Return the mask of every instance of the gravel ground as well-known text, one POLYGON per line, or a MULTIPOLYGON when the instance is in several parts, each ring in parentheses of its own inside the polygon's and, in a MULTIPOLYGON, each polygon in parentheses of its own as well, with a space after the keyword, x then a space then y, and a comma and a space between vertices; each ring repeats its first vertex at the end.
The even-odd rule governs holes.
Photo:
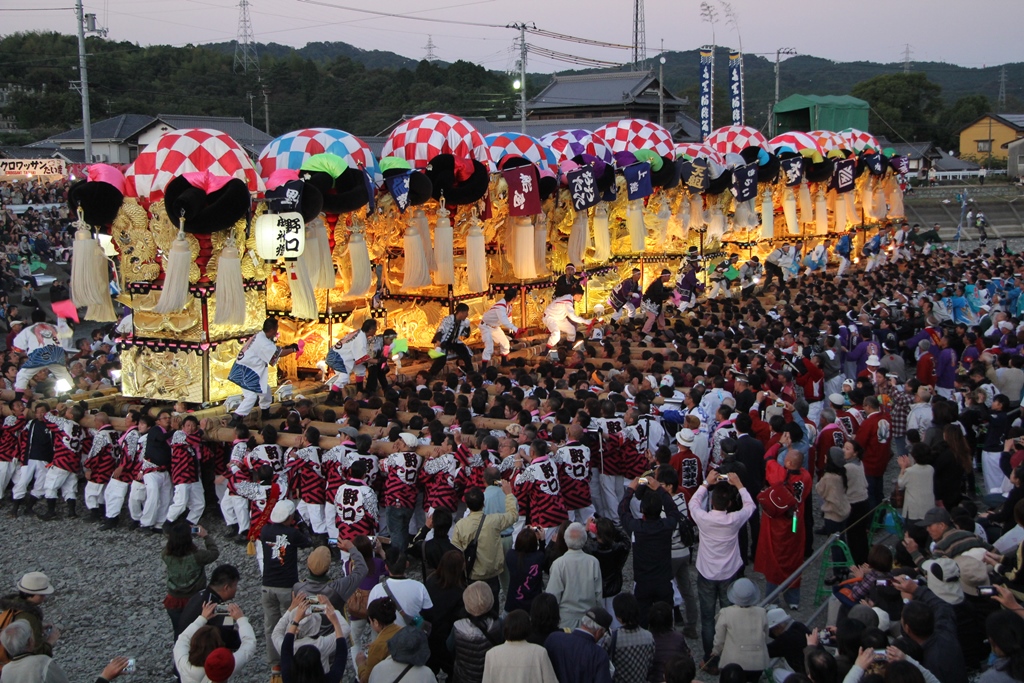
MULTIPOLYGON (((78 519, 41 522, 30 516, 12 520, 0 508, 0 524, 5 542, 0 557, 0 592, 6 593, 26 571, 44 571, 57 589, 43 607, 46 619, 61 627, 62 635, 56 647, 56 657, 71 681, 93 681, 110 659, 119 654, 137 658, 137 672, 124 679, 132 683, 166 683, 174 680, 171 663, 172 629, 162 605, 165 573, 160 554, 163 544, 162 537, 130 531, 123 525, 114 532, 101 532, 97 526, 78 519)), ((250 620, 257 635, 257 650, 251 662, 233 679, 244 683, 268 680, 263 639, 263 618, 259 600, 260 578, 254 559, 246 556, 244 547, 221 539, 224 528, 217 509, 209 507, 203 523, 217 540, 221 551, 220 563, 230 563, 239 568, 242 578, 236 600, 250 620)), ((818 561, 806 571, 801 608, 794 616, 804 622, 814 613, 813 596, 818 574, 818 561)), ((1008 240, 1010 251, 1024 253, 1024 238, 1008 240)), ((893 461, 886 478, 886 490, 890 490, 898 469, 893 461)), ((702 651, 699 640, 690 640, 690 647, 699 660, 702 651)), ((747 574, 763 589, 763 577, 750 569, 747 574)), ((628 561, 625 570, 627 586, 632 580, 632 565, 628 561)), ((977 242, 963 240, 961 249, 975 249, 977 242)), ((300 553, 300 576, 304 573, 306 550, 300 553)), ((701 673, 698 678, 708 681, 716 679, 701 673)), ((996 240, 989 240, 989 249, 997 246, 996 240)), ((815 535, 816 548, 824 539, 815 535)), ((409 575, 419 576, 418 566, 409 575)), ((351 666, 345 679, 352 679, 351 666)), ((883 542, 895 542, 891 535, 883 542)))
MULTIPOLYGON (((129 530, 123 525, 113 532, 105 532, 80 518, 45 522, 23 515, 16 520, 5 516, 9 502, 0 512, 0 529, 4 530, 5 543, 0 558, 0 582, 11 589, 25 572, 44 571, 57 589, 43 606, 45 619, 57 625, 63 633, 55 649, 57 659, 72 681, 92 681, 112 657, 123 654, 137 659, 137 672, 126 679, 131 683, 172 682, 173 677, 171 665, 172 629, 163 607, 165 570, 160 555, 163 544, 162 537, 129 530)), ((265 661, 262 610, 260 606, 260 577, 254 559, 246 556, 244 547, 220 538, 225 529, 217 509, 209 509, 202 523, 217 541, 222 554, 217 562, 234 564, 242 574, 236 601, 248 616, 257 635, 257 653, 236 680, 243 682, 266 680, 268 671, 265 661)), ((805 574, 801 609, 793 616, 804 621, 816 610, 812 600, 818 574, 817 561, 805 574)), ((690 647, 698 658, 702 652, 699 640, 690 640, 690 647)), ((763 589, 763 577, 749 569, 747 574, 763 589)), ((626 586, 632 581, 632 562, 627 562, 625 570, 626 586)), ((887 487, 894 481, 897 469, 893 461, 887 479, 887 487)), ((300 577, 304 574, 307 551, 300 551, 300 577)), ((412 577, 420 576, 418 566, 409 572, 412 577)), ((821 545, 823 537, 815 536, 815 546, 821 545)), ((715 679, 701 673, 701 680, 715 679)))

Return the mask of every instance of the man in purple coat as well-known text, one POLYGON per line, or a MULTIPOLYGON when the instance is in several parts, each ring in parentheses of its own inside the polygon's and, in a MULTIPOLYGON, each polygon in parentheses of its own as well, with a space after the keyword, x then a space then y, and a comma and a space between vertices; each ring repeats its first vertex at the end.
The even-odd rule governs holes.
POLYGON ((936 374, 937 380, 936 385, 937 393, 947 399, 952 399, 958 361, 958 355, 955 349, 951 347, 948 333, 939 338, 939 346, 941 350, 936 360, 936 374))

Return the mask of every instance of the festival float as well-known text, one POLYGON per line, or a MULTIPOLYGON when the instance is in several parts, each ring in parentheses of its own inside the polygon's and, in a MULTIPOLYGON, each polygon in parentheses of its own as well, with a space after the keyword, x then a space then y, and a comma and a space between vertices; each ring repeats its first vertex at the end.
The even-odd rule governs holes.
POLYGON ((645 120, 627 119, 592 130, 563 130, 538 138, 511 132, 483 137, 465 118, 433 112, 403 121, 388 138, 379 161, 360 138, 334 128, 293 130, 271 141, 254 164, 235 141, 217 130, 172 130, 144 149, 119 182, 117 170, 98 166, 71 196, 83 198, 72 274, 85 277, 73 291, 90 320, 113 320, 95 288, 80 286, 114 263, 118 301, 132 308, 132 334, 125 338, 121 359, 124 396, 208 405, 238 393, 226 376, 242 344, 270 314, 280 320, 281 344, 300 342, 304 352, 281 361, 279 381, 321 371, 328 349, 371 316, 414 348, 427 351, 439 320, 464 301, 477 321, 496 294, 514 286, 521 291, 513 317, 519 327, 538 328, 556 280, 569 262, 588 275, 580 314, 591 312, 634 267, 642 268, 644 288, 666 267, 675 267, 691 247, 708 264, 727 251, 766 255, 777 241, 820 240, 903 216, 899 179, 906 163, 859 130, 784 133, 770 140, 748 126, 726 126, 699 143, 674 143, 667 129, 645 120))

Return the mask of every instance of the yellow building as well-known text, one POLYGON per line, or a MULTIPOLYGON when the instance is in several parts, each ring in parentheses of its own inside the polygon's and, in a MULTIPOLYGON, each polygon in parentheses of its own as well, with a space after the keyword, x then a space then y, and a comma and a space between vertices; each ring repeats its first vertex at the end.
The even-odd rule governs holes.
POLYGON ((987 114, 962 129, 959 135, 959 154, 961 158, 982 162, 990 157, 995 160, 1007 161, 1007 144, 1024 136, 1024 114, 987 114))

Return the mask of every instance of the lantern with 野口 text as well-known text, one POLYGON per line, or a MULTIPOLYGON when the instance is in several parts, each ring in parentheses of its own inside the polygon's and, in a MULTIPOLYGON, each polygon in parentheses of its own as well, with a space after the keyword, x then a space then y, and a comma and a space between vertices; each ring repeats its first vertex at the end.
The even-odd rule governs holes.
POLYGON ((305 248, 305 227, 302 214, 295 212, 276 214, 265 214, 258 217, 255 222, 254 227, 257 253, 260 258, 269 261, 280 259, 294 259, 300 256, 305 248))

